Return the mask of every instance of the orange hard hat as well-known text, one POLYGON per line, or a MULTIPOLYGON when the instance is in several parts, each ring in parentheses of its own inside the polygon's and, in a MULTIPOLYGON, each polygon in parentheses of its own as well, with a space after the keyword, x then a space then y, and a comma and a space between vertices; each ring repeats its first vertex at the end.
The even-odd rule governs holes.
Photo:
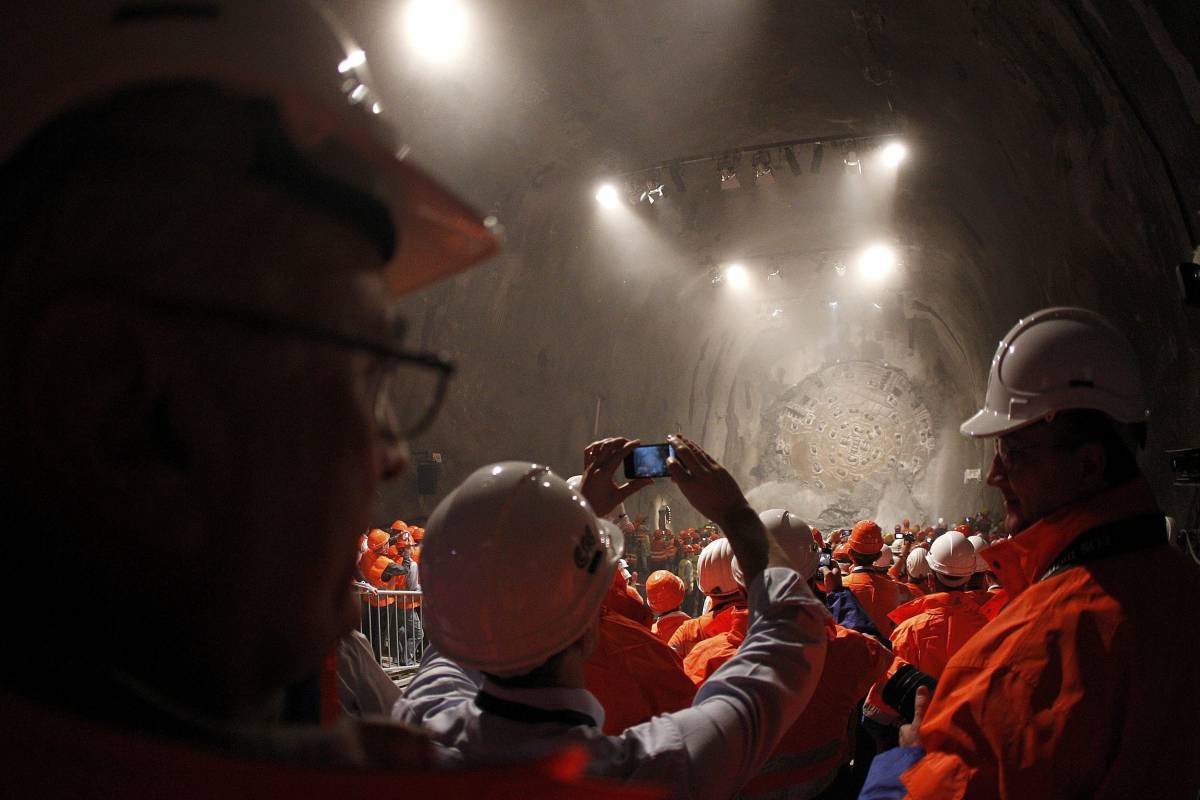
POLYGON ((651 609, 658 613, 670 611, 680 606, 685 598, 685 586, 682 580, 675 574, 667 570, 657 570, 648 577, 645 584, 647 601, 651 609))
POLYGON ((413 526, 410 530, 411 537, 414 542, 420 542, 424 539, 425 533, 425 529, 421 527, 413 526))
POLYGON ((372 529, 368 535, 368 548, 373 551, 378 553, 386 546, 390 537, 388 533, 379 529, 372 529))
POLYGON ((966 523, 961 523, 952 530, 959 532, 968 537, 975 534, 975 531, 972 526, 966 523))
POLYGON ((814 541, 818 547, 824 547, 825 543, 819 529, 815 527, 811 527, 811 530, 814 541))
POLYGON ((406 531, 410 529, 408 525, 402 520, 395 520, 391 525, 391 531, 405 530, 406 531))
POLYGON ((851 560, 849 543, 844 542, 836 546, 832 554, 832 558, 835 560, 851 560))
POLYGON ((906 530, 910 528, 910 521, 908 518, 904 518, 902 522, 902 527, 906 530))
POLYGON ((882 549, 884 544, 881 528, 872 520, 861 520, 853 527, 849 542, 850 549, 863 555, 878 555, 882 549))

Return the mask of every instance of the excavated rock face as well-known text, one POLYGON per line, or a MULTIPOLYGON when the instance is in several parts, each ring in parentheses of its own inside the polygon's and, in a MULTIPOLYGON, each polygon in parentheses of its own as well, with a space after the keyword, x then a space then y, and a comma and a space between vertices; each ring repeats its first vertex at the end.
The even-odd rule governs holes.
MULTIPOLYGON (((950 519, 996 502, 989 490, 963 473, 987 466, 988 448, 958 436, 957 425, 980 403, 995 342, 1023 313, 1052 304, 1081 304, 1104 313, 1129 335, 1142 358, 1154 416, 1145 464, 1167 509, 1188 499, 1173 494, 1161 451, 1200 442, 1200 328, 1181 304, 1172 269, 1192 254, 1200 206, 1200 82, 1196 79, 1200 16, 1189 4, 1150 2, 807 3, 750 12, 727 3, 678 1, 591 10, 578 4, 481 3, 475 59, 442 74, 409 70, 373 6, 348 7, 418 156, 506 225, 508 247, 492 264, 406 300, 415 345, 451 352, 463 366, 440 420, 415 448, 443 453, 437 499, 476 465, 501 458, 536 458, 566 475, 578 472, 582 447, 594 435, 625 433, 656 442, 673 429, 688 432, 728 463, 758 505, 786 505, 828 525, 868 511, 883 518, 950 519), (776 162, 774 183, 755 187, 747 155, 739 167, 742 189, 722 192, 712 161, 683 167, 684 193, 664 173, 665 198, 606 216, 591 199, 597 178, 727 148, 803 137, 864 135, 885 130, 903 133, 913 155, 885 191, 876 175, 848 176, 832 147, 814 175, 811 148, 797 151, 800 176, 776 162), (863 243, 882 238, 894 243, 902 263, 890 282, 864 289, 837 272, 863 243), (741 296, 711 282, 711 269, 739 259, 758 282, 741 296)), ((633 513, 666 498, 679 526, 696 523, 668 484, 630 504, 633 513)), ((415 481, 403 480, 385 498, 390 506, 418 507, 415 481)))

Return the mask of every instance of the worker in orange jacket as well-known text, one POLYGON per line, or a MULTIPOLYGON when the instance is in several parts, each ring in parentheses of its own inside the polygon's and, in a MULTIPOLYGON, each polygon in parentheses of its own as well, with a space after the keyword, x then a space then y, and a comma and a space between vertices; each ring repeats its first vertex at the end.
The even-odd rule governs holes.
POLYGON ((1133 454, 1145 441, 1147 411, 1136 355, 1124 336, 1099 314, 1078 308, 1053 308, 1022 318, 1002 341, 992 362, 984 409, 962 425, 963 434, 997 438, 987 482, 1003 495, 1007 539, 981 551, 1011 598, 1007 606, 949 660, 927 708, 919 702, 913 724, 901 730, 901 747, 878 756, 863 797, 970 798, 1084 797, 1194 798, 1200 785, 1200 738, 1194 734, 1200 699, 1195 689, 1195 671, 1200 655, 1200 568, 1165 543, 1163 516, 1133 454), (1178 613, 1165 613, 1163 592, 1146 590, 1150 574, 1156 587, 1170 587, 1170 604, 1178 613))
POLYGON ((884 637, 890 637, 895 624, 887 615, 901 604, 902 600, 898 585, 885 574, 874 566, 874 562, 879 559, 884 545, 881 528, 873 520, 862 520, 853 527, 848 543, 850 556, 854 564, 849 575, 843 579, 843 585, 850 590, 866 612, 871 621, 884 637))
POLYGON ((927 563, 932 572, 934 585, 939 591, 914 599, 891 612, 890 619, 897 624, 891 638, 895 660, 888 672, 874 684, 864 706, 864 728, 875 738, 879 750, 897 746, 900 723, 911 721, 910 711, 895 708, 889 689, 906 664, 935 680, 940 677, 950 657, 964 646, 989 620, 982 607, 987 598, 985 593, 968 590, 968 583, 977 570, 976 551, 973 544, 958 531, 951 531, 938 538, 929 551, 927 563))
POLYGON ((705 546, 700 555, 697 568, 697 582, 700 589, 711 602, 711 609, 699 617, 682 622, 669 640, 669 646, 684 659, 695 645, 706 639, 731 629, 734 612, 747 608, 747 597, 732 549, 727 539, 720 538, 705 546))
POLYGON ((605 711, 602 729, 605 734, 615 735, 658 714, 671 712, 690 707, 697 689, 685 674, 679 656, 645 627, 604 605, 600 611, 594 649, 583 665, 585 688, 595 696, 605 711))
MULTIPOLYGON (((849 729, 858 705, 874 681, 887 670, 893 655, 874 638, 835 624, 831 618, 827 626, 828 641, 825 666, 808 706, 781 740, 759 774, 742 789, 738 796, 747 800, 758 797, 813 797, 831 786, 852 755, 849 729)), ((813 588, 821 551, 806 524, 783 509, 772 509, 759 514, 767 531, 782 548, 795 569, 813 588)), ((699 685, 736 653, 748 630, 748 612, 741 608, 732 613, 730 630, 698 643, 684 661, 685 672, 699 685)))
POLYGON ((648 605, 657 616, 651 628, 652 633, 665 643, 669 642, 672 636, 679 626, 691 618, 680 609, 685 597, 685 585, 681 578, 667 570, 660 570, 651 574, 647 579, 645 586, 648 605))

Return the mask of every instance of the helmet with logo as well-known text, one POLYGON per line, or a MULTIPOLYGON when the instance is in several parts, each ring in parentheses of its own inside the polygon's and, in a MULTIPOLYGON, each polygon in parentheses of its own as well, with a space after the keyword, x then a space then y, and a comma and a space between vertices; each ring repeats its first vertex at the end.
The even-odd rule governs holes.
POLYGON ((815 543, 811 530, 807 524, 784 509, 771 509, 758 514, 768 532, 780 546, 799 575, 806 580, 810 578, 816 573, 820 559, 820 547, 815 543))
POLYGON ((682 603, 685 597, 685 585, 682 579, 668 570, 657 570, 649 575, 645 584, 647 602, 651 609, 657 613, 664 613, 678 608, 682 603))
MULTIPOLYGON (((295 186, 309 173, 379 202, 392 229, 385 248, 387 281, 396 294, 407 292, 474 264, 497 249, 496 237, 461 201, 413 165, 394 130, 364 53, 330 9, 318 0, 277 0, 143 3, 124 0, 54 0, 44 3, 15 4, 5 12, 6 113, 0 119, 0 161, 6 161, 47 124, 68 110, 101 103, 123 90, 176 85, 204 85, 242 98, 266 100, 279 117, 282 135, 298 159, 286 170, 295 186)), ((248 145, 248 151, 264 147, 264 139, 248 145)))
POLYGON ((1126 338, 1105 318, 1093 311, 1072 307, 1046 308, 1019 320, 1000 343, 991 363, 984 407, 960 426, 962 434, 974 437, 1000 436, 1053 416, 1058 412, 1071 409, 1097 409, 1120 423, 1142 423, 1149 417, 1137 356, 1126 338))
POLYGON ((609 588, 623 550, 623 537, 618 527, 595 517, 589 504, 546 466, 524 462, 502 462, 476 470, 436 507, 427 524, 421 563, 424 609, 428 635, 440 651, 463 666, 501 675, 517 675, 535 668, 579 638, 595 618, 609 588), (513 581, 513 564, 518 564, 537 579, 513 581))

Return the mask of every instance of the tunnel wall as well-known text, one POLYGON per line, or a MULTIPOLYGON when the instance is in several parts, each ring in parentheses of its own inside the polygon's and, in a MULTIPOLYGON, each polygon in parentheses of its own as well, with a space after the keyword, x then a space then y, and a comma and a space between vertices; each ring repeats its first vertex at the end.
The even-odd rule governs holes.
MULTIPOLYGON (((388 490, 387 507, 416 517, 476 466, 507 457, 542 461, 566 476, 579 471, 579 452, 592 435, 627 434, 658 442, 670 429, 691 433, 728 464, 760 506, 795 501, 820 518, 827 498, 805 496, 762 467, 771 449, 771 411, 789 390, 841 358, 893 363, 909 377, 931 415, 937 446, 924 470, 901 492, 887 480, 847 512, 956 517, 997 502, 993 492, 963 479, 963 469, 986 468, 986 448, 957 436, 956 425, 980 403, 994 344, 1020 315, 1051 304, 1079 304, 1103 312, 1130 336, 1143 360, 1154 420, 1144 466, 1169 511, 1188 499, 1171 489, 1162 450, 1200 441, 1196 415, 1198 344, 1196 321, 1181 306, 1171 270, 1190 253, 1198 140, 1191 96, 1196 68, 1153 6, 977 2, 920 7, 905 3, 865 3, 847 10, 846 40, 863 61, 863 79, 881 87, 915 153, 880 224, 905 248, 902 280, 892 287, 880 322, 848 321, 835 333, 820 317, 830 266, 802 253, 852 241, 863 232, 817 192, 836 193, 818 179, 781 204, 749 191, 735 201, 712 186, 691 186, 674 210, 617 235, 598 218, 585 179, 561 170, 539 175, 496 208, 509 233, 505 253, 489 265, 405 301, 421 346, 450 351, 463 367, 438 424, 414 449, 441 453, 439 493, 422 499, 409 479, 388 490), (782 328, 762 320, 759 311, 727 308, 708 282, 707 266, 746 252, 787 252, 784 276, 797 292, 782 328), (1158 117, 1136 107, 1148 98, 1162 105, 1158 117)), ((695 524, 671 485, 646 490, 630 510, 649 514, 663 500, 677 509, 676 524, 695 524)))

